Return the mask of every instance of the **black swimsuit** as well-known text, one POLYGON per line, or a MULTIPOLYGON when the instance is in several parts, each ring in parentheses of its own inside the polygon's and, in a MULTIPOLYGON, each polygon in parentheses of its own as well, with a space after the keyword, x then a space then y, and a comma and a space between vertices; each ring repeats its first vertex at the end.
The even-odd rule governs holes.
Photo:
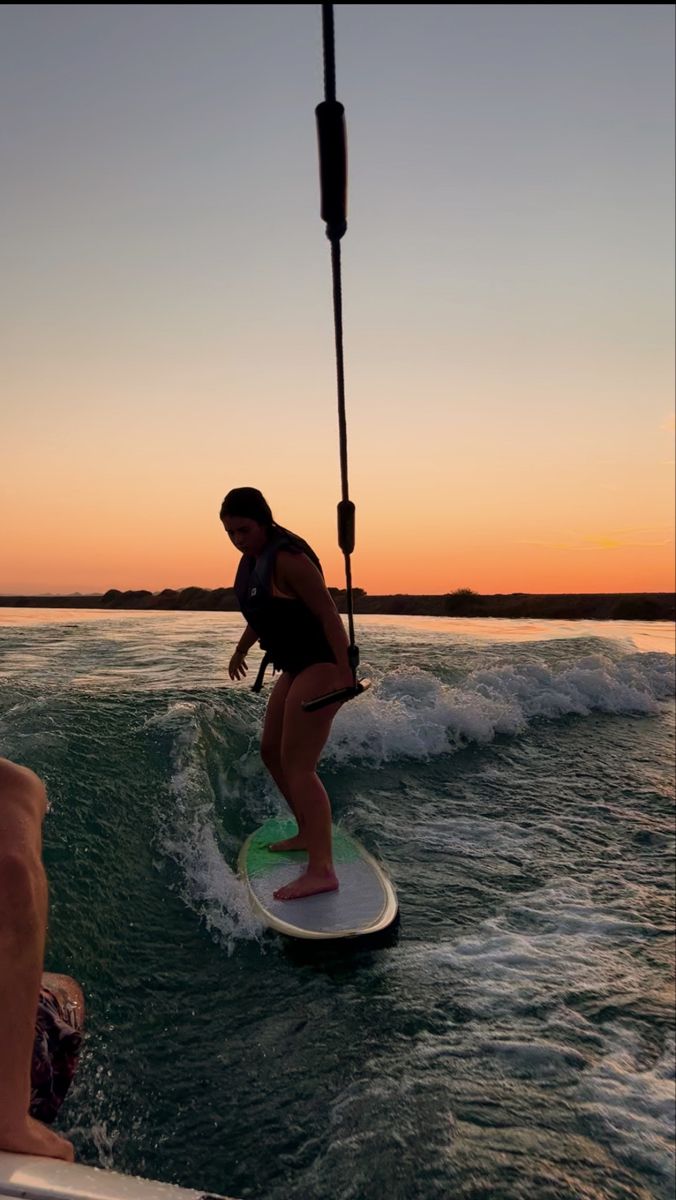
POLYGON ((335 663, 335 658, 320 622, 302 601, 275 596, 272 591, 274 567, 277 554, 280 550, 307 554, 321 572, 321 566, 315 554, 303 540, 285 530, 276 527, 268 544, 258 558, 243 555, 235 582, 235 590, 240 607, 247 621, 258 635, 261 648, 266 652, 254 689, 259 690, 265 668, 271 662, 275 669, 296 675, 309 666, 320 662, 335 663))

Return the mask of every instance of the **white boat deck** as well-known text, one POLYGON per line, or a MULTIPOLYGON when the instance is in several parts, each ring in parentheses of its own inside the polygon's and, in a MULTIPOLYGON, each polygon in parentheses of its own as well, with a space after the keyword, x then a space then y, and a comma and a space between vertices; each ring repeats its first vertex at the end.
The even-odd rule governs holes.
MULTIPOLYGON (((0 1197, 23 1198, 27 1200, 207 1200, 207 1193, 91 1167, 40 1157, 0 1153, 0 1197)), ((227 1197, 215 1197, 209 1193, 209 1200, 234 1200, 227 1197)))

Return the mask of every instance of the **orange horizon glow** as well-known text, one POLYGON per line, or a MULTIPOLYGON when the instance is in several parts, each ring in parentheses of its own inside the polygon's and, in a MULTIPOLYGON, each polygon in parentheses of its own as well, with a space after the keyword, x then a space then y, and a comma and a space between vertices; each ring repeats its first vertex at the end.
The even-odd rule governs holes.
MULTIPOLYGON (((487 541, 472 545, 419 546, 401 553, 381 544, 358 543, 352 559, 353 585, 372 595, 401 594, 439 595, 467 587, 481 594, 554 594, 674 592, 673 550, 668 540, 642 543, 610 536, 551 544, 498 544, 487 541)), ((101 594, 110 589, 159 591, 194 586, 209 589, 232 586, 239 556, 224 538, 216 536, 181 546, 149 546, 103 547, 72 540, 64 555, 63 545, 34 545, 29 553, 14 553, 14 576, 5 573, 0 586, 1 595, 38 595, 101 594), (87 566, 77 566, 78 557, 87 566)), ((346 586, 342 553, 325 538, 311 536, 297 521, 292 528, 307 537, 321 558, 327 585, 339 588, 346 586)))
MULTIPOLYGON (((666 592, 674 591, 673 472, 664 450, 673 437, 669 416, 642 431, 615 429, 615 460, 609 467, 599 462, 596 447, 563 430, 547 456, 524 435, 506 457, 499 428, 480 440, 479 424, 454 411, 437 422, 431 438, 426 425, 411 425, 406 442, 381 423, 376 409, 367 423, 356 404, 351 493, 357 505, 353 582, 370 594, 443 594, 467 587, 480 594, 666 592)), ((344 587, 344 565, 336 534, 337 473, 335 435, 329 403, 319 415, 304 411, 316 451, 308 457, 301 439, 272 428, 269 445, 255 452, 256 470, 223 469, 222 448, 228 446, 227 421, 219 419, 198 428, 175 405, 158 446, 151 400, 138 398, 135 440, 128 441, 129 418, 105 440, 105 457, 93 455, 89 425, 81 421, 71 393, 72 416, 61 457, 53 455, 50 438, 32 441, 32 472, 26 472, 19 455, 9 456, 1 485, 7 498, 0 577, 0 595, 102 593, 110 589, 157 591, 195 586, 209 589, 232 586, 238 559, 217 518, 223 494, 232 486, 261 486, 277 521, 304 537, 319 554, 329 586, 344 587)), ((256 418, 244 412, 238 420, 238 441, 255 445, 256 418)), ((67 409, 66 395, 56 409, 60 423, 67 409)), ((287 392, 284 398, 290 413, 294 397, 287 392)), ((105 407, 97 419, 108 423, 105 407)))
MULTIPOLYGON (((638 522, 632 495, 607 484, 595 488, 579 466, 576 490, 572 493, 565 464, 559 478, 547 479, 549 463, 512 462, 506 470, 497 438, 474 460, 444 446, 420 446, 421 465, 408 471, 408 487, 394 488, 391 477, 410 450, 391 450, 383 465, 355 468, 356 546, 352 561, 353 584, 372 594, 444 594, 465 587, 482 594, 671 592, 675 585, 673 535, 667 518, 671 488, 669 468, 651 471, 648 454, 640 482, 633 482, 643 501, 638 522)), ((219 453, 202 446, 186 459, 177 445, 164 448, 170 469, 152 473, 138 445, 139 462, 123 487, 117 483, 130 459, 129 449, 108 446, 108 464, 89 461, 86 446, 75 437, 65 464, 57 466, 45 456, 35 476, 52 484, 37 492, 32 478, 10 464, 6 472, 14 515, 4 525, 0 594, 7 595, 102 593, 110 589, 157 591, 195 586, 209 589, 232 586, 238 559, 217 517, 225 487, 216 489, 213 481, 221 476, 219 453)), ((319 555, 328 585, 344 588, 344 560, 337 546, 335 465, 329 443, 315 461, 306 462, 298 448, 288 458, 298 481, 292 488, 284 470, 269 460, 253 479, 254 486, 269 474, 272 486, 264 489, 277 521, 304 537, 319 555)), ((243 472, 236 473, 232 486, 251 481, 243 472)), ((180 436, 180 422, 175 422, 174 439, 180 436)))

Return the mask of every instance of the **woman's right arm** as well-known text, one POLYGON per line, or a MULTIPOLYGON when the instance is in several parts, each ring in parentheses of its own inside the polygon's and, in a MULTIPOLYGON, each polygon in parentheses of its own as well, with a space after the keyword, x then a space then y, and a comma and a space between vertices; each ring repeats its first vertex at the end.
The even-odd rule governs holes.
POLYGON ((231 679, 237 679, 244 678, 247 672, 246 655, 251 647, 258 639, 258 635, 254 629, 248 624, 240 639, 236 649, 230 661, 228 671, 231 679))
POLYGON ((245 655, 258 639, 258 635, 251 625, 247 624, 246 628, 237 645, 236 652, 245 655))

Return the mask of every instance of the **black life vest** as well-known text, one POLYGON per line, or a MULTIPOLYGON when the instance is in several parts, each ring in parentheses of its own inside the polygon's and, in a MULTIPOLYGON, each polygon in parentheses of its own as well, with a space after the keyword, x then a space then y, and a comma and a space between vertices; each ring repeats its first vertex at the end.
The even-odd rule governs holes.
POLYGON ((260 691, 265 670, 270 662, 275 669, 296 674, 308 666, 318 662, 335 662, 334 656, 320 622, 301 600, 273 596, 272 582, 276 557, 280 550, 298 554, 305 553, 323 575, 321 563, 313 550, 302 538, 276 525, 269 540, 259 557, 244 555, 240 562, 235 581, 234 588, 241 611, 248 623, 258 635, 260 646, 266 652, 253 690, 260 691))

